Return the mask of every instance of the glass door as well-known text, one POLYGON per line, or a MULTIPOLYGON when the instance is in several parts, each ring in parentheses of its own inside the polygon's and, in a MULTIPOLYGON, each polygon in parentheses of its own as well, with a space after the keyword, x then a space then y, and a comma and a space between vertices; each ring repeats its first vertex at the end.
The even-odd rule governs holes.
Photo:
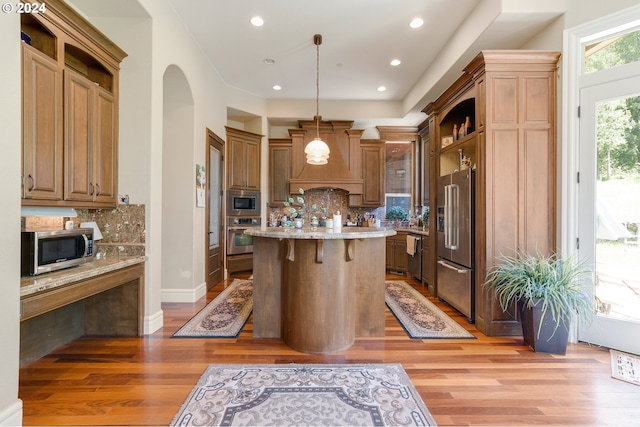
POLYGON ((615 80, 582 89, 580 93, 580 127, 579 252, 581 260, 594 267, 591 279, 596 314, 594 322, 588 327, 580 325, 578 333, 579 340, 640 355, 640 247, 639 243, 640 205, 640 76, 615 80))

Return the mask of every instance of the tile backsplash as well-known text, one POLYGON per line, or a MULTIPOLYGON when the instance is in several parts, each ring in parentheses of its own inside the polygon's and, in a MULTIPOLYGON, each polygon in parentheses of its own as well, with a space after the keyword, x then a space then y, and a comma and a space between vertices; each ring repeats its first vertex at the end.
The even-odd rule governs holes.
MULTIPOLYGON (((339 189, 313 189, 305 191, 301 196, 304 198, 307 213, 314 204, 317 208, 314 214, 319 218, 323 217, 330 218, 334 214, 340 212, 344 222, 349 216, 354 222, 358 215, 372 214, 381 219, 385 208, 359 208, 349 207, 348 191, 339 189)), ((272 218, 277 221, 280 221, 284 215, 290 215, 285 206, 270 206, 267 211, 267 221, 270 222, 272 218)), ((295 200, 298 194, 291 195, 295 200)), ((295 207, 299 206, 296 202, 295 207)))

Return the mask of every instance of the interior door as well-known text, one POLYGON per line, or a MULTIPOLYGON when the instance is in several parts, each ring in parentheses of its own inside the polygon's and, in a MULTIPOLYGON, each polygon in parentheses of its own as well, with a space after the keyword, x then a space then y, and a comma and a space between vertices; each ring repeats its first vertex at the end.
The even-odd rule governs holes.
POLYGON ((638 226, 640 222, 640 185, 637 178, 638 164, 620 167, 625 158, 621 153, 631 140, 639 137, 631 124, 637 120, 630 110, 640 108, 640 76, 611 81, 582 89, 580 93, 580 129, 579 239, 579 256, 582 261, 593 267, 593 273, 589 285, 593 291, 596 314, 594 322, 588 327, 579 325, 578 336, 579 340, 640 355, 640 269, 640 248, 638 244, 638 226))
POLYGON ((223 220, 223 199, 224 141, 211 131, 207 129, 207 140, 208 144, 207 167, 208 174, 207 185, 207 211, 206 220, 207 228, 206 249, 207 259, 205 264, 207 269, 206 274, 207 289, 209 289, 219 282, 223 280, 223 263, 224 255, 223 251, 224 245, 223 220))

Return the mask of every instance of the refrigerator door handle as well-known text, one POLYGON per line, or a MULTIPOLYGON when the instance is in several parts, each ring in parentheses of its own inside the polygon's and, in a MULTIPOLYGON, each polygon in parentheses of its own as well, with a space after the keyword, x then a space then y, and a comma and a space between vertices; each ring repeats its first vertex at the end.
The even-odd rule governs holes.
POLYGON ((453 250, 457 250, 459 247, 459 228, 458 219, 459 213, 459 195, 458 186, 454 184, 445 186, 445 248, 453 250))
POLYGON ((439 264, 446 268, 456 271, 456 272, 461 274, 466 273, 470 270, 466 269, 462 269, 456 266, 450 264, 443 260, 439 260, 438 263, 439 264))

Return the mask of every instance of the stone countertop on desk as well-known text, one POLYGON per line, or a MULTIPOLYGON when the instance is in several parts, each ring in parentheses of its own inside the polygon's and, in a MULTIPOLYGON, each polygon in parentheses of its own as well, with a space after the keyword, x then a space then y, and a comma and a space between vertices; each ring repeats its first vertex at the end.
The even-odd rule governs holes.
POLYGON ((336 229, 328 229, 324 227, 318 227, 316 231, 309 228, 296 229, 294 228, 272 227, 263 227, 259 228, 248 228, 243 233, 256 237, 264 237, 286 239, 361 239, 385 237, 395 235, 396 231, 393 229, 370 227, 342 227, 340 231, 336 229))
POLYGON ((133 257, 106 258, 85 263, 81 265, 58 271, 42 274, 43 275, 21 277, 21 285, 20 295, 23 297, 49 290, 91 278, 99 275, 109 273, 127 267, 145 262, 146 256, 133 257))

